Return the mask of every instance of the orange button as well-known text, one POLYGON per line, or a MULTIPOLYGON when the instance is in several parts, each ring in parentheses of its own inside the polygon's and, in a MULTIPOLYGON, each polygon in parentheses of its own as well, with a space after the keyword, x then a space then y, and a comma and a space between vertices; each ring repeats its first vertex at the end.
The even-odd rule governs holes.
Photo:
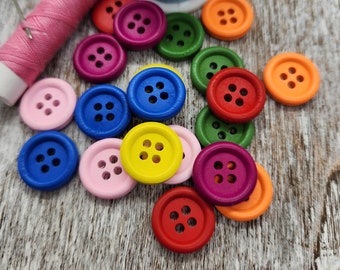
POLYGON ((303 55, 296 53, 283 53, 273 57, 266 65, 263 76, 265 85, 272 98, 276 100, 276 101, 285 105, 294 106, 300 105, 310 100, 317 92, 320 85, 320 75, 314 63, 303 55))
POLYGON ((248 200, 232 206, 216 206, 216 209, 223 215, 231 219, 238 221, 249 221, 255 219, 263 214, 269 207, 271 203, 273 194, 273 189, 271 180, 269 176, 263 167, 256 162, 258 177, 256 185, 248 200))
POLYGON ((246 34, 251 27, 253 21, 254 15, 253 9, 251 5, 247 1, 243 0, 211 0, 206 2, 202 9, 202 21, 210 35, 218 39, 225 40, 235 40, 240 38, 246 34))

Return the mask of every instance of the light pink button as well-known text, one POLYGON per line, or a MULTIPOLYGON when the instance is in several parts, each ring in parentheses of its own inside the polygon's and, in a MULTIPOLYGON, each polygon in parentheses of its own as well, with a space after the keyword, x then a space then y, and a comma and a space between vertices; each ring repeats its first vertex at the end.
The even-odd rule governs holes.
POLYGON ((43 131, 50 130, 59 130, 63 128, 71 122, 77 99, 75 92, 71 85, 63 80, 56 78, 47 78, 39 81, 34 84, 26 91, 21 100, 19 112, 22 119, 26 125, 35 130, 43 131))
POLYGON ((183 182, 189 179, 192 175, 193 165, 195 160, 197 156, 201 150, 201 147, 199 142, 195 135, 189 130, 181 126, 175 125, 168 126, 173 129, 179 137, 182 144, 183 152, 183 159, 181 164, 178 170, 175 175, 164 183, 169 184, 178 184, 183 182))
POLYGON ((79 166, 79 173, 80 179, 85 188, 92 194, 100 198, 107 199, 116 199, 124 196, 130 192, 136 186, 137 182, 130 177, 123 169, 120 159, 120 148, 122 140, 115 138, 110 138, 106 139, 100 140, 90 146, 82 155, 79 166))

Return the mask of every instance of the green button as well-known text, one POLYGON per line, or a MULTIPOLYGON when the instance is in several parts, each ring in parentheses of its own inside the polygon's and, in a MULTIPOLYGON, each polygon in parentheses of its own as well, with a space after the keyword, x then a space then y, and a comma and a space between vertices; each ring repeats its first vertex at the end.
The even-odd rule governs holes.
POLYGON ((206 48, 197 53, 192 62, 191 67, 190 73, 191 79, 195 87, 204 95, 205 95, 208 84, 213 75, 222 69, 230 67, 238 67, 243 68, 245 67, 243 61, 237 53, 230 49, 224 47, 217 46, 206 48))
POLYGON ((175 61, 180 61, 188 59, 192 57, 199 51, 202 46, 204 39, 204 30, 202 25, 198 19, 193 16, 189 14, 183 13, 172 13, 167 15, 167 29, 166 33, 164 37, 161 41, 156 47, 156 51, 163 57, 170 60, 175 61))
POLYGON ((195 125, 195 134, 203 147, 207 146, 212 143, 217 142, 221 142, 223 141, 236 143, 245 148, 250 144, 254 134, 255 128, 253 122, 244 123, 240 124, 230 124, 223 121, 219 119, 214 115, 210 111, 208 106, 205 106, 200 112, 197 117, 195 125))

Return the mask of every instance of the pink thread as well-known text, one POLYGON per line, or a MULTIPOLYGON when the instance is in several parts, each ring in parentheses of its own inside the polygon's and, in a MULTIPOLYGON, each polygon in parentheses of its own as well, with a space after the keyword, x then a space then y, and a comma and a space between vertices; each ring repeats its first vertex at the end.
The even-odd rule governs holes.
POLYGON ((5 44, 0 49, 0 61, 14 72, 30 86, 44 69, 49 62, 75 29, 77 25, 90 9, 97 0, 42 0, 30 14, 26 18, 26 20, 21 22, 13 34, 5 44), (31 31, 33 39, 29 39, 24 29, 27 26, 31 31))

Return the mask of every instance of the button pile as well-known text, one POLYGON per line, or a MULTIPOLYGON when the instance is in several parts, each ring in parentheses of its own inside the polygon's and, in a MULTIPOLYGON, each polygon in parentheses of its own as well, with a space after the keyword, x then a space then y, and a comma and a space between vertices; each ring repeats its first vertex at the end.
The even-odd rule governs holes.
POLYGON ((185 12, 198 7, 205 1, 118 1, 102 0, 93 8, 92 17, 94 25, 102 32, 83 39, 75 50, 73 60, 75 69, 81 79, 98 84, 85 91, 77 101, 72 87, 67 83, 55 78, 48 78, 37 82, 26 92, 21 101, 20 114, 24 122, 33 129, 41 131, 26 142, 19 154, 18 169, 23 181, 32 188, 40 190, 53 190, 61 187, 70 181, 78 168, 80 180, 86 190, 95 196, 105 199, 116 199, 126 195, 138 184, 180 184, 192 178, 195 187, 178 186, 169 190, 155 202, 151 220, 155 235, 162 245, 175 252, 186 253, 201 249, 211 239, 215 226, 215 214, 213 206, 223 215, 236 221, 249 221, 261 216, 268 208, 272 199, 273 190, 270 177, 262 166, 256 163, 246 148, 251 142, 255 130, 253 120, 263 109, 266 99, 265 85, 272 98, 287 105, 299 105, 311 99, 318 90, 320 79, 316 67, 304 56, 294 53, 281 54, 273 58, 264 69, 264 84, 256 75, 246 69, 242 58, 235 52, 225 47, 213 47, 201 49, 204 37, 204 27, 212 37, 224 40, 240 39, 251 27, 254 15, 251 5, 246 0, 209 0, 202 7, 202 22, 188 13, 164 13, 176 7, 182 7, 185 12), (192 59, 190 74, 193 85, 207 100, 208 105, 201 110, 196 119, 195 134, 184 127, 176 125, 167 126, 161 122, 171 119, 180 112, 185 102, 187 89, 179 72, 171 67, 163 64, 154 64, 142 67, 134 74, 125 92, 117 86, 106 84, 123 73, 127 62, 125 49, 142 50, 153 48, 163 57, 173 61, 192 59), (78 166, 79 157, 75 144, 64 134, 57 131, 65 127, 72 119, 73 113, 75 121, 82 132, 96 140, 82 155, 78 166), (133 116, 145 121, 129 130, 123 138, 119 138, 126 130, 133 116))

